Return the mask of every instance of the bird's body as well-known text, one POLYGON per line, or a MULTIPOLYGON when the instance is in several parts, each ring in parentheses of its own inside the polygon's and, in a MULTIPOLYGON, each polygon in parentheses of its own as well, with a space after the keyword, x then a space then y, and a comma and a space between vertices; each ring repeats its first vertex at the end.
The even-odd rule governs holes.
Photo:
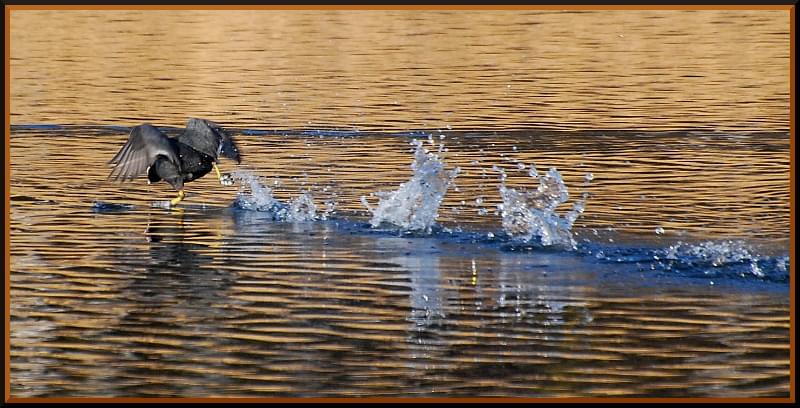
POLYGON ((163 180, 167 182, 177 190, 181 189, 184 183, 189 182, 204 176, 212 170, 215 163, 214 158, 203 153, 196 151, 191 147, 174 139, 168 139, 178 159, 177 164, 164 156, 158 156, 154 162, 148 167, 147 171, 148 181, 154 183, 163 180))
POLYGON ((184 184, 204 176, 214 169, 223 185, 223 179, 216 166, 220 156, 230 158, 240 163, 241 159, 237 148, 231 137, 215 123, 206 120, 193 118, 188 121, 186 129, 178 137, 169 138, 150 124, 144 124, 133 128, 126 143, 110 162, 114 167, 109 175, 109 179, 125 181, 132 180, 146 174, 150 183, 164 180, 180 193, 177 198, 171 201, 172 206, 183 200, 184 194, 184 184))

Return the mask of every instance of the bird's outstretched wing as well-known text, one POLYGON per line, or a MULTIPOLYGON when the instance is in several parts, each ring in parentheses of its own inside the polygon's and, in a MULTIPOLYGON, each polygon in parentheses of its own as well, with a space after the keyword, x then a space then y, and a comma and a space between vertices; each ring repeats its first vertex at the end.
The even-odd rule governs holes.
POLYGON ((159 155, 164 156, 180 168, 179 160, 168 137, 150 124, 143 124, 132 129, 127 142, 109 162, 114 166, 109 175, 109 179, 125 181, 134 179, 146 173, 148 167, 153 164, 159 155))
POLYGON ((220 156, 232 159, 240 164, 241 160, 238 148, 232 138, 222 127, 215 123, 204 119, 189 118, 185 131, 176 139, 181 143, 191 146, 192 148, 217 160, 220 156))

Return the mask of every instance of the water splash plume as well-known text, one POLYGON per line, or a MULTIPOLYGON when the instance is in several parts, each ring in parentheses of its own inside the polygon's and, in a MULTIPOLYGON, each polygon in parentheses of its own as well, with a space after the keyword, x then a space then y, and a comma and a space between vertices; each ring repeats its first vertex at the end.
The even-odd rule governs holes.
MULTIPOLYGON (((360 197, 362 202, 372 215, 370 223, 373 228, 385 223, 398 227, 405 231, 414 231, 430 233, 438 213, 438 209, 447 190, 461 169, 445 170, 445 164, 438 154, 427 151, 419 140, 414 140, 411 144, 415 146, 414 160, 411 165, 413 172, 411 179, 401 185, 397 190, 373 193, 380 199, 377 206, 373 208, 364 196, 360 197)), ((443 145, 440 145, 439 153, 443 152, 443 145)))
POLYGON ((318 214, 316 205, 310 192, 304 192, 287 204, 273 197, 273 190, 264 183, 262 178, 245 171, 238 171, 230 174, 234 179, 238 181, 239 191, 233 205, 237 208, 252 211, 264 212, 270 214, 275 221, 303 222, 326 218, 324 214, 318 214))
POLYGON ((573 204, 572 209, 562 217, 556 211, 557 207, 566 202, 569 198, 568 189, 557 169, 553 167, 543 176, 532 172, 531 177, 539 179, 539 187, 533 191, 511 188, 505 185, 505 173, 501 171, 501 184, 499 188, 503 202, 500 206, 503 230, 516 241, 527 243, 534 241, 544 246, 560 246, 575 249, 576 243, 572 235, 572 226, 579 216, 583 213, 588 193, 583 193, 581 198, 573 204))

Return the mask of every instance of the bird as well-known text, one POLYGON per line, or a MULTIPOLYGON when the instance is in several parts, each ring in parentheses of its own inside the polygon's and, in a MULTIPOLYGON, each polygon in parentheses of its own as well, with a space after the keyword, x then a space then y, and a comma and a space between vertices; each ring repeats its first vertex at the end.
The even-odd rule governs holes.
POLYGON ((242 164, 239 150, 231 136, 218 124, 205 119, 190 118, 185 129, 179 136, 170 138, 148 122, 132 128, 127 141, 108 163, 112 168, 107 180, 126 182, 147 174, 148 184, 164 180, 171 185, 178 193, 177 197, 169 201, 170 207, 175 206, 185 198, 184 183, 190 182, 206 175, 213 169, 222 185, 232 184, 230 179, 222 176, 217 165, 220 157, 235 160, 237 164, 242 164))

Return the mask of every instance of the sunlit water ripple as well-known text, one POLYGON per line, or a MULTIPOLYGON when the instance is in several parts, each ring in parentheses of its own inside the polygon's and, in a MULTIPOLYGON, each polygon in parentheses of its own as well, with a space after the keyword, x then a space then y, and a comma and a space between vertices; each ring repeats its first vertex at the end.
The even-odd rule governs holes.
POLYGON ((790 385, 790 95, 791 15, 785 10, 14 10, 9 13, 10 176, 11 395, 17 397, 189 397, 506 396, 787 397, 790 385), (156 207, 176 194, 165 183, 109 183, 107 163, 124 143, 131 127, 147 121, 174 136, 189 117, 208 118, 231 130, 244 154, 241 167, 222 161, 222 171, 236 175, 236 186, 221 186, 212 174, 189 184, 180 211, 156 207))
MULTIPOLYGON (((275 201, 286 206, 306 193, 319 210, 303 221, 277 217, 270 209, 244 208, 236 203, 254 192, 220 185, 210 176, 187 185, 189 194, 181 211, 153 208, 151 203, 174 195, 167 185, 107 182, 105 162, 127 138, 126 127, 14 126, 12 137, 12 390, 20 396, 164 396, 593 396, 674 396, 785 395, 788 391, 788 210, 786 134, 652 134, 636 132, 423 132, 400 134, 233 130, 245 160, 239 169, 223 161, 223 170, 259 176, 275 201), (573 201, 588 192, 584 211, 574 222, 575 247, 545 246, 537 239, 521 240, 504 230, 498 206, 503 168, 506 186, 533 192, 546 168, 559 170, 573 201), (460 167, 429 230, 411 231, 385 222, 374 227, 360 197, 379 191, 392 191, 413 178, 414 140, 438 155, 443 170, 460 167), (529 165, 535 163, 540 175, 531 178, 529 165), (730 146, 749 152, 731 156, 730 146), (679 143, 688 136, 701 143, 679 143)), ((566 203, 556 211, 563 216, 571 207, 566 203)))

